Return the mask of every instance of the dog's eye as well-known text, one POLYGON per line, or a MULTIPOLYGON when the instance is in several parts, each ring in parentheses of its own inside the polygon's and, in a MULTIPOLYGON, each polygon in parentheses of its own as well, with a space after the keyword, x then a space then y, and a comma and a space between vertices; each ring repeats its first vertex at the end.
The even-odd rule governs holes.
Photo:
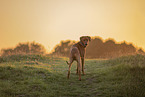
POLYGON ((84 41, 88 41, 86 38, 84 41))

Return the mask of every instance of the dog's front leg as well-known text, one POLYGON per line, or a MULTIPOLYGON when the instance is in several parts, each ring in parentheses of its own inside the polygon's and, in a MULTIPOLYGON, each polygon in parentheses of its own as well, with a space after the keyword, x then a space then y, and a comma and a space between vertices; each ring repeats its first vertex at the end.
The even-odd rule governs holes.
POLYGON ((82 60, 78 61, 77 66, 78 64, 78 69, 79 79, 81 82, 81 61, 82 60))
POLYGON ((82 71, 83 75, 85 75, 84 70, 84 58, 81 58, 82 64, 82 71))

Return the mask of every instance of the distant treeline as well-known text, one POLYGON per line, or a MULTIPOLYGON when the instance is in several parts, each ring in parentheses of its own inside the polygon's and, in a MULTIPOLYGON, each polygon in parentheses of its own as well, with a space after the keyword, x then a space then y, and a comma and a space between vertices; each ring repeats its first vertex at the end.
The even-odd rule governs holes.
MULTIPOLYGON (((89 58, 112 58, 128 55, 138 54, 136 53, 144 54, 144 52, 141 48, 139 49, 136 48, 132 45, 134 44, 127 44, 125 41, 121 43, 116 43, 113 39, 109 39, 105 41, 103 41, 103 39, 96 37, 94 38, 92 38, 91 42, 89 44, 86 49, 86 57, 89 58)), ((70 48, 75 42, 76 44, 76 41, 66 40, 68 41, 61 41, 59 45, 55 45, 57 46, 54 48, 54 52, 51 54, 54 55, 67 57, 69 56, 70 48)))
MULTIPOLYGON (((141 48, 139 49, 135 48, 131 43, 129 44, 124 41, 125 42, 120 43, 116 43, 115 40, 111 39, 109 39, 105 41, 102 39, 97 37, 93 37, 95 38, 92 38, 89 44, 86 49, 86 57, 89 58, 113 58, 122 56, 127 55, 131 55, 139 53, 140 54, 145 54, 145 53, 141 48)), ((27 42, 25 43, 19 43, 15 48, 11 48, 3 49, 1 51, 1 55, 4 56, 10 55, 23 54, 46 54, 46 50, 43 45, 40 44, 35 42, 27 42)), ((56 45, 51 55, 57 56, 68 57, 69 55, 70 50, 71 46, 77 42, 78 41, 67 40, 65 41, 61 41, 60 44, 56 45)))
POLYGON ((44 46, 38 43, 34 42, 28 43, 30 42, 25 42, 27 43, 20 43, 14 48, 2 49, 1 51, 1 55, 4 56, 10 55, 21 54, 44 54, 45 53, 45 49, 44 46))

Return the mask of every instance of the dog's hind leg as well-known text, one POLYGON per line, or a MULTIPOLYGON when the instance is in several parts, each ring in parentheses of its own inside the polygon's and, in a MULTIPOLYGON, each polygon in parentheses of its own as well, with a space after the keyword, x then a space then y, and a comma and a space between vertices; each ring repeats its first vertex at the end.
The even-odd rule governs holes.
POLYGON ((68 74, 67 78, 69 79, 70 75, 71 66, 74 60, 72 59, 70 59, 70 63, 67 62, 67 63, 69 66, 68 74))
POLYGON ((77 64, 76 75, 78 74, 78 66, 77 64))

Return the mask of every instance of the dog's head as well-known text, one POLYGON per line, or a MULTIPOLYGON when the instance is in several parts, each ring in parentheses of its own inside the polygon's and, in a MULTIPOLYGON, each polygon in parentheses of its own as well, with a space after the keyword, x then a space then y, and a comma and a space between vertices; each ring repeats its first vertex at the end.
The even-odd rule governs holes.
POLYGON ((89 36, 82 36, 81 38, 80 36, 80 41, 83 46, 86 47, 88 44, 90 40, 91 42, 91 37, 89 36))

